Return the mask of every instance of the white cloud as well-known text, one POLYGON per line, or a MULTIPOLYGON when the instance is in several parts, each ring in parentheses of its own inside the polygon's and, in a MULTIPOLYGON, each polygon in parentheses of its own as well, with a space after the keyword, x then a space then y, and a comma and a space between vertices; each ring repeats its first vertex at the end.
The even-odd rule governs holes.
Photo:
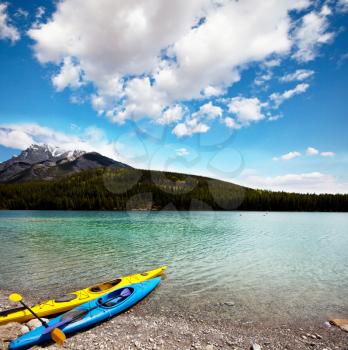
POLYGON ((290 152, 285 154, 279 157, 273 157, 272 159, 276 161, 280 160, 287 161, 301 156, 301 153, 297 151, 292 151, 290 152))
POLYGON ((171 107, 170 107, 166 110, 165 110, 163 114, 157 121, 159 124, 164 125, 171 124, 177 122, 182 119, 184 115, 184 111, 182 107, 180 105, 176 105, 171 107))
POLYGON ((272 79, 272 74, 270 71, 263 74, 259 75, 255 78, 254 83, 255 85, 260 86, 264 84, 266 82, 272 79))
POLYGON ((204 90, 204 97, 210 98, 208 97, 213 97, 221 95, 225 93, 225 90, 219 87, 210 86, 209 84, 204 90))
POLYGON ((306 151, 306 154, 310 156, 316 155, 320 155, 324 157, 333 157, 337 154, 335 152, 329 151, 320 152, 318 149, 312 147, 308 147, 306 151))
POLYGON ((27 147, 31 145, 34 141, 31 135, 21 130, 13 129, 15 128, 6 128, 0 127, 0 144, 3 146, 11 148, 22 149, 27 147))
POLYGON ((176 150, 176 154, 181 157, 185 156, 189 154, 188 150, 185 148, 180 148, 176 150))
POLYGON ((280 65, 281 64, 281 60, 278 58, 274 58, 276 59, 272 59, 264 62, 263 65, 267 68, 272 68, 280 65))
POLYGON ((348 51, 347 53, 341 54, 337 62, 337 64, 339 67, 343 64, 344 64, 347 59, 348 61, 348 51))
POLYGON ((200 118, 205 117, 209 119, 214 119, 222 116, 223 111, 221 107, 213 105, 212 102, 210 102, 200 106, 198 112, 192 114, 192 117, 195 118, 200 118))
POLYGON ((297 85, 296 84, 296 88, 290 89, 282 93, 272 93, 270 96, 270 100, 274 102, 275 109, 276 108, 278 108, 285 100, 289 99, 294 96, 305 92, 309 88, 309 84, 305 83, 301 83, 297 85))
POLYGON ((268 118, 267 120, 271 122, 274 121, 276 121, 282 118, 283 116, 281 114, 273 115, 269 113, 267 113, 268 118))
POLYGON ((42 18, 42 17, 45 13, 45 7, 41 6, 40 6, 36 9, 35 18, 38 20, 42 18))
POLYGON ((174 128, 172 132, 178 137, 180 138, 186 136, 190 136, 194 134, 195 133, 205 133, 209 130, 209 126, 202 122, 201 122, 197 120, 199 119, 195 118, 193 119, 189 119, 182 123, 177 124, 174 128))
POLYGON ((120 106, 116 106, 113 110, 109 110, 106 114, 111 122, 122 123, 127 119, 132 119, 136 120, 145 117, 156 119, 161 118, 163 111, 167 105, 165 95, 158 90, 155 90, 152 85, 149 77, 145 77, 143 78, 135 78, 130 81, 125 88, 123 92, 118 93, 123 96, 127 96, 126 101, 120 106))
POLYGON ((100 114, 104 113, 104 109, 106 108, 106 102, 104 97, 99 95, 93 94, 91 97, 91 102, 94 109, 100 114))
POLYGON ((70 98, 69 99, 70 102, 74 104, 81 105, 86 102, 86 97, 83 95, 81 95, 77 93, 75 94, 71 94, 70 98))
MULTIPOLYGON (((327 157, 333 157, 337 154, 334 152, 328 151, 324 152, 321 152, 317 149, 313 147, 308 147, 305 152, 307 156, 322 155, 320 156, 327 157)), ((278 160, 282 160, 286 161, 301 156, 301 153, 297 151, 294 151, 287 153, 279 157, 273 157, 272 159, 276 161, 278 160)))
POLYGON ((316 155, 320 153, 319 152, 316 148, 312 147, 308 147, 306 150, 306 154, 310 156, 316 155))
POLYGON ((284 82, 301 81, 305 80, 312 76, 313 76, 314 72, 313 70, 302 69, 298 69, 293 73, 288 74, 280 78, 280 81, 284 82))
POLYGON ((165 108, 164 100, 158 105, 158 94, 149 82, 149 78, 158 65, 161 52, 189 30, 196 17, 202 12, 206 0, 196 1, 188 3, 183 0, 172 2, 165 2, 157 0, 151 3, 132 0, 127 2, 110 0, 100 0, 97 5, 94 1, 66 0, 58 3, 56 11, 49 21, 31 29, 28 33, 36 42, 35 49, 36 55, 41 63, 50 62, 59 63, 66 57, 74 57, 80 64, 85 76, 85 80, 93 83, 97 91, 96 95, 104 98, 104 106, 103 113, 109 112, 109 118, 113 121, 136 118, 144 111, 146 116, 156 110, 157 116, 160 114, 159 107, 165 108), (143 87, 148 98, 143 100, 138 96, 133 96, 143 87), (127 83, 123 85, 122 78, 130 75, 135 79, 127 79, 127 83), (120 98, 126 97, 124 106, 120 107, 120 98), (79 16, 70 16, 79 8, 79 16), (148 101, 151 96, 156 102, 148 101))
POLYGON ((329 26, 329 22, 327 17, 331 14, 330 8, 325 4, 320 11, 321 12, 313 11, 305 15, 302 19, 301 25, 295 29, 294 34, 294 39, 296 43, 297 47, 297 51, 294 53, 293 57, 299 61, 304 62, 310 61, 314 59, 318 54, 318 50, 322 45, 330 42, 334 38, 334 33, 328 31, 329 26))
POLYGON ((336 155, 336 154, 335 152, 327 151, 325 152, 321 152, 320 155, 324 157, 332 157, 336 155))
POLYGON ((198 111, 193 113, 189 116, 182 122, 176 125, 172 131, 175 136, 179 137, 190 136, 196 133, 205 133, 209 130, 209 126, 207 124, 210 120, 215 119, 222 116, 223 111, 221 107, 213 105, 212 102, 210 102, 203 105, 201 105, 198 111))
POLYGON ((232 123, 230 119, 225 120, 226 125, 233 128, 239 128, 242 126, 246 126, 253 122, 259 121, 265 118, 265 116, 262 112, 262 107, 265 105, 257 98, 253 98, 235 97, 230 100, 228 105, 228 109, 230 113, 232 113, 235 117, 235 123, 232 123))
POLYGON ((240 129, 241 127, 241 125, 236 122, 236 120, 230 117, 225 117, 227 118, 224 118, 223 122, 228 128, 235 129, 240 129))
POLYGON ((33 144, 47 144, 55 146, 58 146, 64 150, 71 150, 75 149, 84 150, 90 152, 95 151, 111 158, 124 161, 124 158, 118 153, 118 149, 123 146, 116 141, 109 141, 102 130, 93 126, 85 129, 79 136, 60 132, 47 127, 42 126, 38 124, 0 124, 0 144, 4 146, 23 150, 33 144))
MULTIPOLYGON (((310 2, 306 0, 293 0, 256 2, 255 0, 231 1, 196 0, 187 2, 183 0, 169 1, 155 0, 151 2, 135 0, 126 1, 116 0, 83 0, 63 0, 58 2, 56 10, 47 22, 36 24, 27 33, 35 41, 34 48, 36 56, 41 63, 51 62, 59 66, 69 58, 78 63, 68 66, 73 71, 71 80, 63 72, 65 66, 55 79, 59 81, 56 85, 59 89, 69 86, 74 88, 83 82, 91 82, 95 89, 91 97, 92 105, 100 114, 104 114, 113 122, 121 123, 128 119, 137 119, 146 117, 157 120, 169 109, 183 101, 219 96, 225 92, 227 88, 240 79, 241 71, 251 63, 258 62, 271 65, 278 64, 278 57, 291 53, 292 41, 289 34, 292 29, 293 21, 289 14, 292 11, 306 8, 310 2), (203 16, 205 21, 199 21, 203 16)), ((208 126, 197 122, 194 128, 185 123, 188 134, 194 129, 205 130, 208 126)), ((177 129, 183 130, 182 122, 177 129)))
POLYGON ((24 17, 24 18, 28 17, 29 14, 28 11, 25 10, 21 8, 18 8, 14 15, 16 17, 24 17))
POLYGON ((337 9, 342 12, 347 12, 348 10, 348 0, 338 0, 337 3, 337 9))
POLYGON ((7 4, 5 3, 0 3, 0 39, 8 39, 13 43, 20 39, 20 35, 18 30, 11 24, 10 25, 9 18, 7 12, 7 4))
POLYGON ((247 175, 240 181, 245 185, 250 187, 278 191, 282 191, 304 193, 348 193, 348 182, 341 182, 334 176, 330 174, 326 174, 319 172, 310 172, 308 173, 295 173, 276 176, 247 175))
POLYGON ((293 2, 288 1, 282 2, 276 1, 258 2, 256 6, 253 0, 239 2, 233 1, 223 1, 223 5, 212 9, 208 12, 202 25, 192 30, 174 44, 173 51, 178 63, 165 69, 170 69, 176 83, 171 88, 170 93, 178 98, 196 98, 202 89, 209 85, 227 87, 240 79, 240 67, 250 62, 262 61, 273 53, 284 54, 290 50, 291 42, 288 37, 289 23, 287 12, 292 7, 296 8, 301 4, 297 1, 293 2))
POLYGON ((80 87, 83 83, 81 67, 78 64, 74 63, 71 57, 65 57, 62 65, 58 74, 52 77, 52 82, 57 91, 61 91, 68 87, 72 88, 76 88, 80 87))

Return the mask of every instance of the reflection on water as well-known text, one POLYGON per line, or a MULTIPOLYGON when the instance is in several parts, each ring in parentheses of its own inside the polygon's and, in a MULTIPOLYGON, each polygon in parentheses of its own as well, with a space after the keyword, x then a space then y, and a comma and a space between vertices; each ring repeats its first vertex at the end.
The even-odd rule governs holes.
POLYGON ((52 296, 83 287, 118 275, 146 270, 165 264, 170 266, 166 280, 157 291, 151 302, 152 311, 161 309, 165 311, 180 310, 203 311, 209 315, 216 314, 226 317, 293 317, 322 317, 348 311, 348 215, 335 213, 275 213, 249 212, 108 212, 0 211, 0 288, 31 292, 43 297, 52 296), (224 302, 233 302, 234 306, 226 306, 224 302))

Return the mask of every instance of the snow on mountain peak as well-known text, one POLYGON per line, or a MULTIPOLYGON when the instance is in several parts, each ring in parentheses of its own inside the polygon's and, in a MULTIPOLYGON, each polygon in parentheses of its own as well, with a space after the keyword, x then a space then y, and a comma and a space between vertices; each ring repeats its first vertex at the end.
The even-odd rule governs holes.
POLYGON ((22 152, 23 156, 28 156, 28 152, 31 154, 37 154, 46 155, 47 158, 53 160, 58 158, 61 159, 66 158, 70 161, 75 159, 80 156, 86 153, 85 151, 79 150, 68 150, 64 148, 58 146, 54 146, 46 144, 32 144, 28 149, 22 152))

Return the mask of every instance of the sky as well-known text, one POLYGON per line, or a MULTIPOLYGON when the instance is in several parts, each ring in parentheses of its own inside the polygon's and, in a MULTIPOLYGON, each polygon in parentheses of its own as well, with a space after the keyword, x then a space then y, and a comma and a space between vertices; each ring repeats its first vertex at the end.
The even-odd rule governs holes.
POLYGON ((32 144, 50 144, 61 148, 94 151, 139 168, 175 171, 212 177, 255 188, 312 193, 348 193, 348 78, 348 0, 311 1, 307 0, 194 0, 190 1, 178 0, 112 0, 0 1, 0 161, 4 161, 32 144))

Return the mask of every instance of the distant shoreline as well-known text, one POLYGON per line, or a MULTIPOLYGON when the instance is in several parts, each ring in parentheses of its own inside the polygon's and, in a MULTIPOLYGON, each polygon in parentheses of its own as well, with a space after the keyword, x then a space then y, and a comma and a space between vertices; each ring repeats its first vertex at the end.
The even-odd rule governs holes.
POLYGON ((156 211, 160 210, 193 211, 199 210, 210 211, 254 211, 309 212, 348 212, 348 194, 306 194, 279 192, 252 189, 227 182, 198 176, 167 172, 123 168, 123 169, 99 168, 81 171, 75 174, 51 180, 41 180, 26 182, 0 184, 0 209, 63 210, 107 210, 120 211, 133 210, 156 211))
POLYGON ((22 211, 24 212, 33 211, 37 212, 38 211, 55 212, 53 211, 62 212, 145 212, 143 213, 152 212, 156 213, 163 212, 218 212, 223 213, 221 212, 232 213, 234 212, 239 213, 248 213, 252 212, 259 213, 319 213, 341 213, 343 214, 348 212, 348 211, 298 211, 292 210, 294 211, 284 210, 243 210, 239 209, 231 210, 222 210, 216 209, 212 210, 192 209, 193 210, 179 209, 152 209, 148 210, 140 209, 133 209, 129 210, 125 209, 124 210, 118 209, 113 210, 111 209, 12 209, 0 208, 0 212, 3 211, 22 211))

